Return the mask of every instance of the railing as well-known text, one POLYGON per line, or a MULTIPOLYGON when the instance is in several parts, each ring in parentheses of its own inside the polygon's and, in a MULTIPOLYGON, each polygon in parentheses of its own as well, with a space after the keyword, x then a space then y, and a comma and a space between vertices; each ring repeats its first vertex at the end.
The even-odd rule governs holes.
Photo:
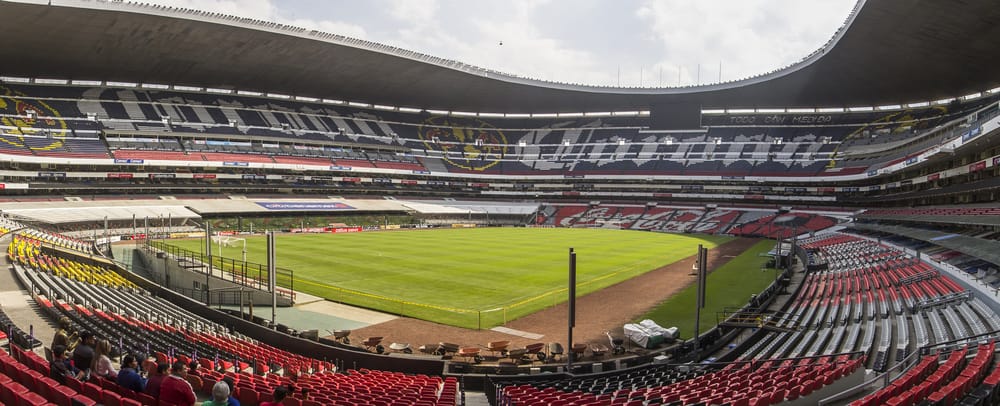
MULTIPOLYGON (((212 270, 211 275, 218 278, 255 289, 267 291, 268 274, 266 265, 242 261, 214 255, 211 256, 212 270)), ((174 259, 186 269, 205 274, 204 264, 208 263, 208 257, 202 253, 192 251, 180 248, 161 241, 147 240, 146 250, 155 249, 174 259), (185 263, 198 266, 185 267, 185 263)), ((292 270, 281 268, 276 268, 276 284, 280 289, 276 289, 278 295, 294 300, 294 275, 292 270)), ((201 294, 201 299, 204 300, 204 294, 201 294)))

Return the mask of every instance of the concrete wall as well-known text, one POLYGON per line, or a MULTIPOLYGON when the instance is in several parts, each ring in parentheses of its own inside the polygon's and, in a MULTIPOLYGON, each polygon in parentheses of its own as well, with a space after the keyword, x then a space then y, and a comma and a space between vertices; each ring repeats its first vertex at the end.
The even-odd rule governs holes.
MULTIPOLYGON (((200 301, 204 303, 204 286, 206 282, 206 276, 201 268, 186 268, 182 266, 173 258, 169 256, 155 255, 140 249, 133 249, 133 267, 142 267, 139 273, 164 287, 200 301)), ((253 288, 220 278, 213 275, 208 281, 209 289, 212 293, 210 299, 211 304, 240 305, 240 296, 239 289, 243 288, 244 304, 248 306, 251 302, 255 306, 270 306, 272 297, 270 292, 253 288)), ((286 307, 294 304, 290 298, 278 296, 277 301, 278 306, 286 307)))

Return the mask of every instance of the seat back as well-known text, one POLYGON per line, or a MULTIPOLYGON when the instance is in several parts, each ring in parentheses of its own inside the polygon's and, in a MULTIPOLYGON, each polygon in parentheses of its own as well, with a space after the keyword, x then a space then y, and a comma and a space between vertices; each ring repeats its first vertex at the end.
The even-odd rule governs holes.
POLYGON ((254 390, 249 388, 237 386, 235 389, 236 393, 235 397, 238 399, 241 405, 254 406, 258 405, 260 401, 259 400, 258 393, 254 390))
POLYGON ((119 394, 109 390, 102 390, 102 403, 106 406, 122 406, 122 398, 119 394))

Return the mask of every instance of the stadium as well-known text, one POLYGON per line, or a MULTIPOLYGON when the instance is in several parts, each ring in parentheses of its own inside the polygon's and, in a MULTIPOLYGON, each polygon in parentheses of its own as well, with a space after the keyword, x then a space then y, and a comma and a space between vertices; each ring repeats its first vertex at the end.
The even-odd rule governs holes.
POLYGON ((959 405, 1000 405, 1000 369, 994 356, 1000 325, 998 234, 1000 173, 1000 11, 992 2, 860 1, 827 44, 790 66, 750 78, 708 85, 661 88, 606 87, 536 80, 334 33, 198 10, 107 0, 69 0, 40 4, 0 1, 1 45, 10 52, 0 72, 0 243, 7 248, 0 301, 0 405, 166 405, 174 403, 101 376, 55 379, 60 333, 78 350, 77 337, 95 333, 115 366, 132 356, 153 377, 159 364, 195 365, 198 373, 185 375, 198 401, 209 400, 224 377, 231 381, 227 392, 245 406, 277 401, 285 405, 959 405))

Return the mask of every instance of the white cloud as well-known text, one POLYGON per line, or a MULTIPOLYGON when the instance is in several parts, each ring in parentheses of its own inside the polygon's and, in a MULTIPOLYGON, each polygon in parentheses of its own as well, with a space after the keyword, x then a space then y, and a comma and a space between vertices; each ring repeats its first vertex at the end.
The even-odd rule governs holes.
POLYGON ((390 16, 398 21, 407 22, 411 24, 427 25, 432 23, 439 6, 437 0, 391 0, 388 8, 390 16))
POLYGON ((249 18, 272 21, 276 13, 276 9, 272 1, 268 0, 148 0, 144 3, 161 5, 163 6, 184 8, 214 12, 249 18))
POLYGON ((294 18, 284 17, 278 4, 271 0, 146 0, 147 3, 173 7, 186 8, 226 14, 235 16, 262 20, 285 24, 358 38, 367 38, 367 32, 364 28, 358 25, 341 21, 327 19, 322 17, 318 19, 294 18))
MULTIPOLYGON (((567 72, 587 73, 594 69, 593 57, 588 51, 575 48, 563 40, 545 36, 535 25, 535 20, 545 17, 538 14, 538 8, 548 2, 536 0, 521 0, 503 3, 500 7, 464 11, 459 13, 464 17, 460 22, 446 16, 436 15, 419 20, 407 19, 419 23, 402 25, 390 41, 395 45, 491 69, 524 76, 549 80, 567 81, 567 72)), ((395 16, 400 11, 391 11, 395 16)))
POLYGON ((523 76, 556 81, 611 86, 668 86, 718 82, 720 61, 723 81, 741 79, 790 65, 823 45, 845 19, 855 0, 804 1, 800 0, 624 0, 614 3, 586 0, 522 0, 498 1, 436 0, 385 0, 367 3, 343 0, 149 0, 153 3, 218 12, 287 24, 381 42, 411 50, 523 76))
POLYGON ((328 33, 338 34, 350 37, 362 39, 368 39, 369 36, 365 28, 358 25, 337 21, 322 20, 302 19, 292 19, 278 18, 276 21, 298 27, 321 31, 328 33))
POLYGON ((648 24, 648 35, 657 41, 659 49, 650 51, 663 56, 656 65, 671 73, 672 84, 676 85, 677 70, 681 70, 681 84, 688 85, 698 83, 698 66, 701 65, 701 84, 717 82, 719 77, 719 63, 722 62, 722 80, 729 81, 772 71, 796 62, 822 46, 844 21, 851 6, 848 2, 810 2, 790 0, 745 0, 738 2, 711 0, 692 2, 682 0, 646 1, 636 10, 636 15, 648 24))

